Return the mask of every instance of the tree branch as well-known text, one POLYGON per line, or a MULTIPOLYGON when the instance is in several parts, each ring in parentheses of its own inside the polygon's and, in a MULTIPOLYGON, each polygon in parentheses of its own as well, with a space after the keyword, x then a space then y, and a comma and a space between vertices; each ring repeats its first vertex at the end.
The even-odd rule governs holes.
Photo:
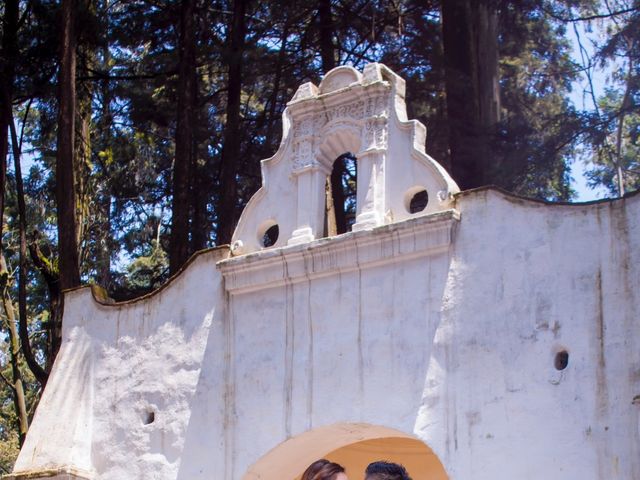
POLYGON ((567 23, 587 21, 607 18, 611 18, 617 16, 633 12, 640 10, 640 7, 632 7, 628 8, 609 12, 605 14, 595 14, 583 16, 575 17, 567 17, 557 14, 550 9, 544 8, 543 10, 546 14, 555 19, 559 21, 567 23))
POLYGON ((154 73, 131 75, 112 75, 104 71, 87 68, 88 71, 94 75, 86 76, 78 76, 76 80, 84 81, 91 80, 89 81, 100 80, 138 80, 153 79, 165 76, 175 75, 177 72, 175 69, 154 73))
POLYGON ((0 377, 4 382, 14 393, 15 395, 16 389, 13 383, 3 374, 1 368, 0 370, 0 377))

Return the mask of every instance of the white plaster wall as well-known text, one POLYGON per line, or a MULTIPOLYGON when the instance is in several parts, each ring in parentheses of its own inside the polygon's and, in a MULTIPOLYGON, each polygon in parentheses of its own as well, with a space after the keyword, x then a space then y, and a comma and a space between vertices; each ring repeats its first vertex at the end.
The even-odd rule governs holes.
POLYGON ((203 253, 167 288, 146 299, 121 305, 101 305, 93 299, 90 289, 80 289, 65 294, 63 344, 47 387, 38 408, 26 442, 14 468, 15 472, 31 472, 56 468, 77 471, 80 478, 120 479, 167 479, 176 477, 184 445, 195 393, 202 379, 203 356, 209 344, 209 332, 219 333, 222 323, 223 296, 221 278, 214 265, 228 253, 221 249, 203 253), (144 425, 148 413, 154 411, 154 423, 144 425))
POLYGON ((412 432, 418 409, 434 332, 440 319, 438 309, 428 307, 439 304, 446 275, 447 256, 397 265, 393 275, 384 267, 351 272, 261 292, 232 297, 232 320, 236 334, 233 358, 236 382, 235 401, 237 416, 234 421, 237 478, 265 453, 287 438, 314 428, 340 422, 359 422, 390 426, 406 432, 412 432), (441 281, 424 281, 430 276, 441 281))
POLYGON ((453 478, 584 479, 640 479, 639 406, 632 401, 640 390, 640 326, 637 288, 640 278, 640 197, 585 206, 551 206, 515 199, 490 190, 464 194, 457 203, 463 217, 452 252, 453 259, 442 306, 442 321, 433 346, 424 401, 415 429, 440 455, 453 478), (562 346, 570 352, 569 367, 560 373, 553 368, 554 353, 562 346))
MULTIPOLYGON (((97 479, 242 479, 254 464, 289 438, 338 423, 363 423, 377 425, 420 437, 440 459, 452 480, 537 479, 626 480, 640 478, 639 419, 640 357, 637 285, 640 279, 640 196, 596 205, 552 206, 516 199, 490 189, 463 193, 455 201, 462 220, 453 222, 452 244, 441 246, 447 236, 422 227, 444 221, 427 217, 322 241, 219 261, 224 252, 220 250, 201 255, 165 290, 145 300, 124 306, 98 306, 84 290, 67 295, 64 346, 15 469, 20 472, 70 465, 97 479), (554 369, 554 353, 563 347, 570 351, 569 367, 561 372, 554 369), (142 425, 148 409, 155 410, 155 423, 142 425)), ((319 457, 337 448, 325 440, 309 447, 319 457)), ((253 469, 251 478, 274 478, 253 469)))

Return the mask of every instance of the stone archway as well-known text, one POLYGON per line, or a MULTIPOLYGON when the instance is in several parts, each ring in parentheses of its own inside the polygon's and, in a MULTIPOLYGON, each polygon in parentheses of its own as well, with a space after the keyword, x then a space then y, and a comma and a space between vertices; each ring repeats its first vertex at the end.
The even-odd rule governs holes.
POLYGON ((297 480, 309 464, 320 458, 326 458, 345 466, 350 480, 362 480, 365 467, 372 461, 385 460, 404 464, 414 480, 449 480, 444 467, 433 451, 425 444, 414 436, 391 428, 367 424, 341 423, 311 430, 290 439, 277 446, 254 463, 243 477, 243 480, 297 480))

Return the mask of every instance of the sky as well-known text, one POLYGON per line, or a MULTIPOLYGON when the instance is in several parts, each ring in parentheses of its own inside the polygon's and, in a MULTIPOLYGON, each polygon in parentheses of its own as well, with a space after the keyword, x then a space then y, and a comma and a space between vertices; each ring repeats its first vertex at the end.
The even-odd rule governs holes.
MULTIPOLYGON (((578 202, 582 202, 596 200, 610 197, 610 193, 605 188, 601 187, 593 189, 588 187, 585 172, 588 168, 583 159, 576 158, 573 165, 572 172, 573 179, 572 186, 577 194, 573 201, 578 202)), ((584 91, 588 88, 587 76, 583 73, 573 85, 570 99, 578 110, 592 110, 594 106, 590 96, 584 95, 584 91)), ((594 52, 592 41, 597 39, 597 28, 592 32, 585 31, 585 24, 579 22, 575 25, 583 45, 590 57, 594 52)), ((603 94, 610 73, 609 70, 594 69, 592 75, 593 84, 595 92, 597 98, 603 94)), ((573 48, 573 58, 576 63, 581 65, 582 63, 577 35, 573 28, 569 27, 567 33, 573 48)))

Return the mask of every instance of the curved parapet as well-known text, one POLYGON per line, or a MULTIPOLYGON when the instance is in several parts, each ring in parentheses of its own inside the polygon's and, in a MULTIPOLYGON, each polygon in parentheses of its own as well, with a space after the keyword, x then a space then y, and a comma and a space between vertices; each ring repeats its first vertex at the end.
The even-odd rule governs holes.
MULTIPOLYGON (((62 345, 12 474, 7 478, 11 480, 50 478, 64 480, 146 478, 176 478, 179 459, 184 448, 184 432, 189 425, 191 403, 198 386, 211 331, 219 332, 222 327, 223 286, 215 264, 228 256, 228 247, 221 247, 195 254, 185 267, 162 288, 142 298, 120 303, 111 302, 101 289, 84 287, 66 291, 65 295, 62 345)), ((222 398, 224 388, 211 379, 210 388, 222 398)))
POLYGON ((262 161, 263 184, 245 208, 233 237, 233 253, 237 255, 261 250, 269 246, 281 246, 305 243, 322 237, 324 231, 326 198, 325 183, 335 160, 347 152, 357 157, 357 198, 355 230, 364 230, 452 208, 452 195, 459 191, 457 185, 440 165, 425 153, 426 128, 418 121, 407 119, 405 101, 405 81, 382 64, 373 63, 366 66, 362 73, 349 66, 337 67, 326 74, 318 87, 309 82, 301 85, 283 114, 283 138, 279 149, 273 157, 262 161), (413 201, 416 195, 420 196, 420 205, 414 208, 413 201), (265 234, 270 231, 270 242, 264 242, 265 234))

